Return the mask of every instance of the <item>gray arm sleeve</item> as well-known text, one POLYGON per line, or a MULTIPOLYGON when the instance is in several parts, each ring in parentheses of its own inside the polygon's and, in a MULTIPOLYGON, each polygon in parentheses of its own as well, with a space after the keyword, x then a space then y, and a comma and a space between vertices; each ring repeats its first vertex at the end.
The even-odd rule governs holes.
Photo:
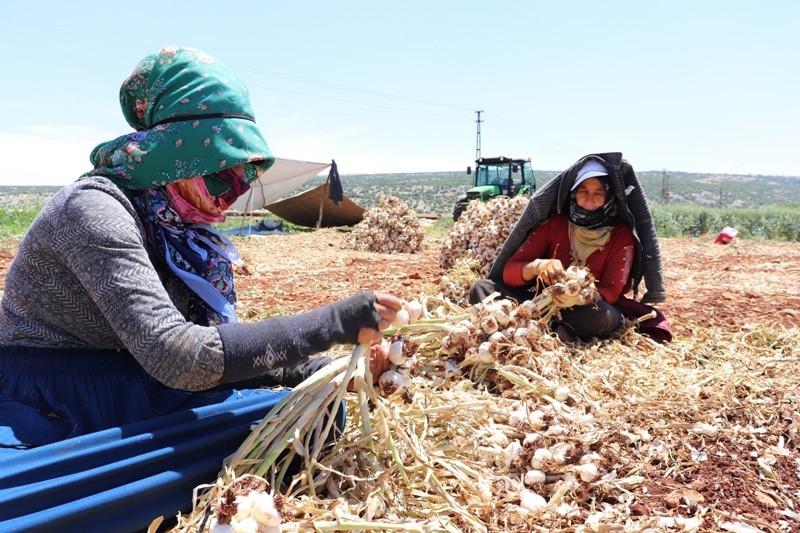
POLYGON ((261 375, 266 371, 276 367, 291 366, 303 361, 310 355, 330 348, 334 343, 355 345, 360 327, 378 328, 379 316, 374 306, 375 294, 362 292, 350 297, 299 315, 271 318, 261 322, 222 324, 216 326, 221 335, 225 354, 225 367, 222 383, 230 383, 261 375))

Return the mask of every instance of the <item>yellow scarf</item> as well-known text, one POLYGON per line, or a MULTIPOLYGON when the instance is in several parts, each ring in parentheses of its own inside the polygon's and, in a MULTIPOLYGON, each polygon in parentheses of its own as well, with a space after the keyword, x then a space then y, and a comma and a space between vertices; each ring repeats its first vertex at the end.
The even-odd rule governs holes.
POLYGON ((594 251, 602 248, 609 240, 613 226, 590 229, 578 226, 571 223, 569 225, 569 236, 571 248, 571 265, 585 266, 588 258, 594 251))

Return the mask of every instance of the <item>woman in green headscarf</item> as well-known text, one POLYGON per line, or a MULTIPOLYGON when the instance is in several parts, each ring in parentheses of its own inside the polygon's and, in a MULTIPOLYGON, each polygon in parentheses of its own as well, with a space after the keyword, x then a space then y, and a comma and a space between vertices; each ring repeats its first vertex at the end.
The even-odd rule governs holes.
MULTIPOLYGON (((337 344, 376 343, 401 306, 398 297, 364 292, 303 314, 251 323, 237 323, 233 266, 238 260, 233 244, 208 224, 224 219, 223 211, 275 162, 254 118, 246 86, 226 66, 200 50, 170 46, 143 59, 122 85, 119 96, 125 118, 135 131, 98 146, 90 156, 95 168, 57 193, 32 223, 8 271, 0 311, 0 500, 5 502, 0 518, 31 532, 44 523, 51 529, 76 530, 80 520, 82 530, 112 531, 119 520, 117 504, 125 499, 124 531, 146 526, 155 515, 171 516, 189 505, 193 487, 214 479, 224 457, 235 450, 255 423, 286 393, 240 388, 280 382, 283 368, 301 368, 300 379, 327 360, 309 357, 337 344), (27 489, 45 481, 49 491, 45 498, 32 498, 38 489, 27 489), (31 473, 31 464, 45 465, 38 474, 31 473), (93 510, 87 518, 75 505, 93 510)), ((387 363, 381 351, 374 350, 376 376, 387 363)))

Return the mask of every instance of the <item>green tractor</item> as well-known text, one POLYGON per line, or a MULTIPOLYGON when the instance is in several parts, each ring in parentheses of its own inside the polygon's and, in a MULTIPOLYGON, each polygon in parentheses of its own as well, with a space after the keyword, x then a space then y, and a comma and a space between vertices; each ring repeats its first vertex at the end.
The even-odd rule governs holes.
MULTIPOLYGON (((486 202, 493 198, 501 195, 509 197, 520 195, 530 196, 536 189, 536 183, 530 159, 515 159, 507 157, 499 157, 487 158, 481 157, 475 161, 476 165, 474 174, 473 185, 467 192, 465 197, 458 200, 455 204, 453 211, 453 220, 457 221, 470 202, 477 199, 486 202)), ((472 169, 468 166, 467 175, 472 174, 472 169)))

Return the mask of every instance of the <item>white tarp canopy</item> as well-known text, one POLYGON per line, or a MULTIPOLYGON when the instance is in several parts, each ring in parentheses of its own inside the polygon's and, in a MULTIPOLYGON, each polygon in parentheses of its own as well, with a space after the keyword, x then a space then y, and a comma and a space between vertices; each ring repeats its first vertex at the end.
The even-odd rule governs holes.
POLYGON ((276 158, 275 164, 257 180, 251 184, 250 190, 239 198, 230 206, 229 210, 248 213, 252 211, 264 209, 265 206, 275 202, 298 188, 331 166, 331 163, 322 163, 276 158))

